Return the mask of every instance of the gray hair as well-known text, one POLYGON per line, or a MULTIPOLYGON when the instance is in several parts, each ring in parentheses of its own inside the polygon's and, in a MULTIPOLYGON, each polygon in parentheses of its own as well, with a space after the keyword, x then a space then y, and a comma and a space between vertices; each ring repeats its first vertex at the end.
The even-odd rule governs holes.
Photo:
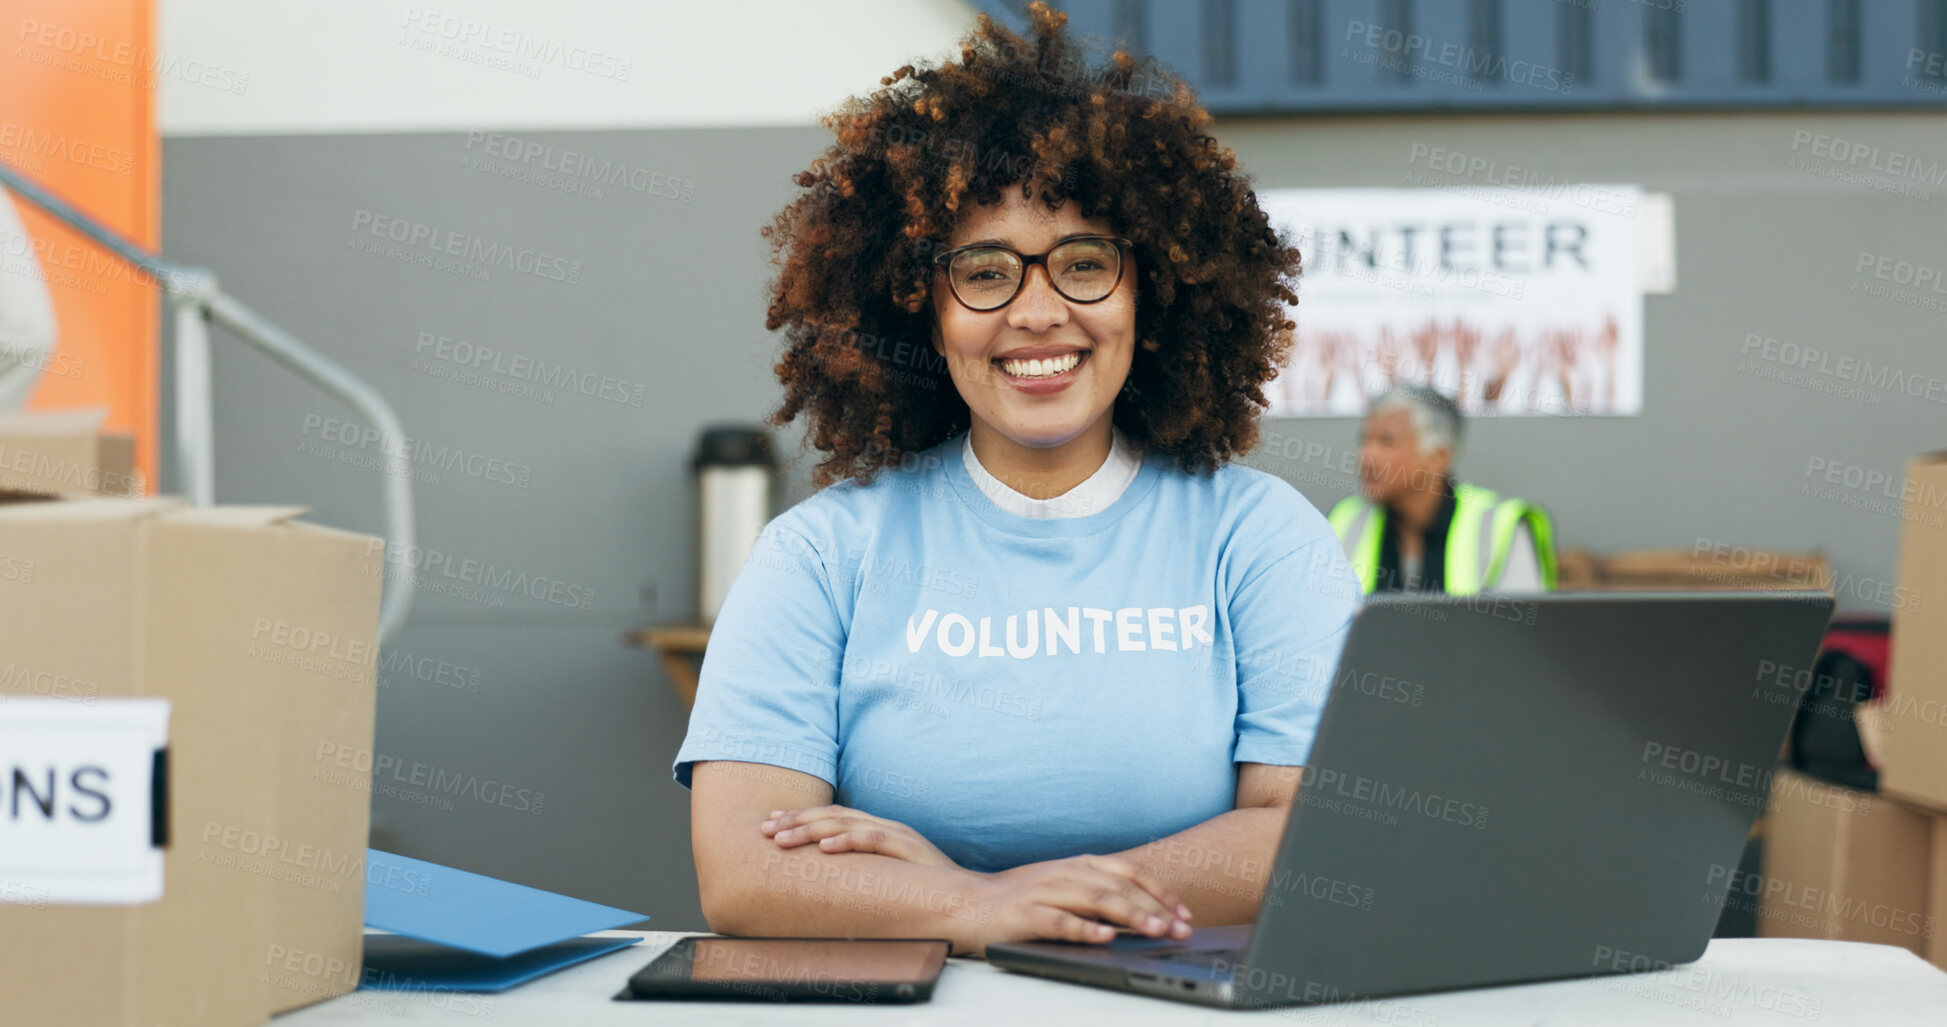
POLYGON ((1458 408, 1452 400, 1431 387, 1414 384, 1402 384, 1392 386, 1374 398, 1369 406, 1367 417, 1394 409, 1404 409, 1408 411, 1418 437, 1419 450, 1423 455, 1430 454, 1445 446, 1457 454, 1458 444, 1462 431, 1462 417, 1458 408))

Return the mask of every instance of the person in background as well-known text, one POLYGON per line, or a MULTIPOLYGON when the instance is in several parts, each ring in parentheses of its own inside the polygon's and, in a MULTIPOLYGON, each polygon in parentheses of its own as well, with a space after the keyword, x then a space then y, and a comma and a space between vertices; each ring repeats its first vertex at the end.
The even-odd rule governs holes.
POLYGON ((6 190, 0 188, 0 414, 22 410, 52 352, 56 333, 53 307, 49 293, 41 277, 32 244, 6 190))
POLYGON ((1453 479, 1451 470, 1463 422, 1456 404, 1437 391, 1421 385, 1397 385, 1378 395, 1369 406, 1359 446, 1361 493, 1338 502, 1330 517, 1364 591, 1442 591, 1453 594, 1552 590, 1557 582, 1551 518, 1541 506, 1453 479))

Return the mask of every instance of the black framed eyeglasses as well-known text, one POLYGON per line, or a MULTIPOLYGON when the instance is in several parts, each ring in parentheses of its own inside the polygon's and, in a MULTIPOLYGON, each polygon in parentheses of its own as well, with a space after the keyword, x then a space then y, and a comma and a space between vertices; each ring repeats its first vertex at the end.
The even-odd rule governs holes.
POLYGON ((1028 266, 1042 264, 1056 292, 1073 303, 1095 303, 1107 298, 1117 288, 1124 265, 1124 253, 1134 244, 1122 237, 1095 235, 1067 239, 1041 254, 1025 255, 1005 245, 977 244, 948 250, 934 257, 934 266, 946 273, 953 296, 968 309, 984 312, 1004 307, 1016 297, 1024 284, 1028 266))

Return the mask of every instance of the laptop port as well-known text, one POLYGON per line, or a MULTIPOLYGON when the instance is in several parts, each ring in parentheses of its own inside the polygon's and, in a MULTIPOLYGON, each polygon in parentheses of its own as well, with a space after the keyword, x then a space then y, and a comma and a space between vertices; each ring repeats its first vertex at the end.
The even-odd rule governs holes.
POLYGON ((1182 986, 1185 990, 1194 990, 1196 986, 1193 981, 1185 980, 1181 982, 1182 986))
POLYGON ((1129 975, 1132 980, 1149 981, 1153 981, 1158 980, 1156 976, 1152 974, 1131 971, 1129 975))

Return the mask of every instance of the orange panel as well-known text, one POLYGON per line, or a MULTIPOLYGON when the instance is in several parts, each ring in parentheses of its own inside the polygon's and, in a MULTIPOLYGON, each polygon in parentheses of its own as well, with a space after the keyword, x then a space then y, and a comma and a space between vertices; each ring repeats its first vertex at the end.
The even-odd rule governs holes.
MULTIPOLYGON (((188 73, 169 55, 156 53, 153 0, 0 0, 0 160, 152 251, 159 240, 160 145, 155 123, 156 83, 167 76, 188 73)), ((156 455, 160 290, 145 276, 15 196, 54 303, 58 338, 29 406, 38 409, 107 404, 109 426, 136 435, 138 466, 153 492, 156 455)))

